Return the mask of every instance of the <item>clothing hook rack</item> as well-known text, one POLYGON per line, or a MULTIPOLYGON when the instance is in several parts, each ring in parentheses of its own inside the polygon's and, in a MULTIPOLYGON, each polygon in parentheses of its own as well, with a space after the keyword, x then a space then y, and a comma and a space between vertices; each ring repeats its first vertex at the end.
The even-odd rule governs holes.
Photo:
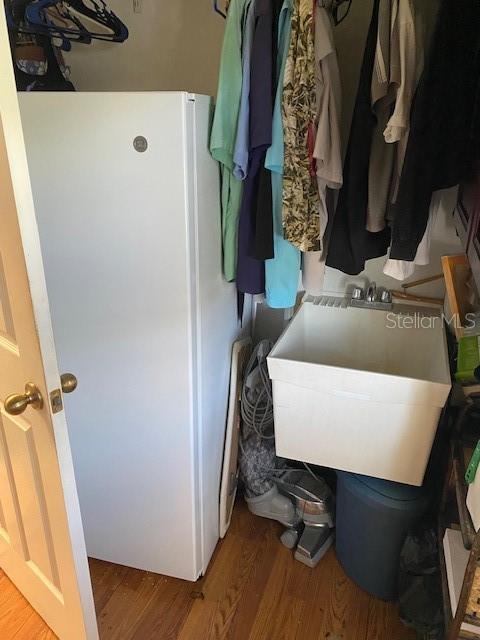
POLYGON ((218 0, 214 0, 213 3, 213 5, 214 11, 225 19, 226 19, 227 15, 222 11, 218 5, 218 0))

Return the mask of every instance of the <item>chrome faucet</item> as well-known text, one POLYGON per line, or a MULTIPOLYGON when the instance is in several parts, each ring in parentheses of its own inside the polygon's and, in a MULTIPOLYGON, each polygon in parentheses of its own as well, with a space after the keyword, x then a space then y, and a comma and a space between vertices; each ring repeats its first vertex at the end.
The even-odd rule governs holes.
POLYGON ((365 290, 360 287, 355 287, 353 290, 350 303, 350 306, 360 308, 383 310, 391 310, 393 306, 391 291, 385 288, 377 288, 376 282, 372 282, 365 290))

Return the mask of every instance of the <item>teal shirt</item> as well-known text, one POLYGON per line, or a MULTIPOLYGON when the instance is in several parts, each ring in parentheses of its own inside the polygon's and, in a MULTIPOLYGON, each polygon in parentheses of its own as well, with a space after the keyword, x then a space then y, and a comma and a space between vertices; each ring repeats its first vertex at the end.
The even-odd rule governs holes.
POLYGON ((300 270, 300 251, 283 237, 282 213, 284 150, 284 136, 282 116, 283 82, 291 35, 291 20, 293 8, 293 0, 285 0, 279 17, 277 69, 278 79, 273 118, 273 131, 272 144, 267 153, 265 166, 272 172, 273 223, 274 233, 274 258, 265 262, 266 292, 266 303, 273 308, 289 308, 295 305, 299 282, 300 270))
POLYGON ((224 36, 216 105, 210 140, 210 153, 221 164, 222 194, 223 266, 225 278, 230 281, 234 280, 236 272, 237 228, 242 196, 242 183, 233 177, 233 157, 236 137, 242 85, 242 28, 246 12, 252 0, 232 0, 229 7, 224 36))

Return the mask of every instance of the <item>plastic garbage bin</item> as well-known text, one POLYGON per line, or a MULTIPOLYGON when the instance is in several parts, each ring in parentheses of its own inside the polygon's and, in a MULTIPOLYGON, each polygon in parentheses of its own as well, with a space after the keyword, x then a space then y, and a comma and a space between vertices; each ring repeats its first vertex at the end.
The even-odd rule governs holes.
POLYGON ((401 549, 409 528, 423 515, 429 503, 429 491, 424 487, 416 487, 351 473, 338 472, 336 530, 336 549, 338 558, 348 576, 367 592, 383 600, 393 600, 397 599, 398 581, 398 568, 401 549))

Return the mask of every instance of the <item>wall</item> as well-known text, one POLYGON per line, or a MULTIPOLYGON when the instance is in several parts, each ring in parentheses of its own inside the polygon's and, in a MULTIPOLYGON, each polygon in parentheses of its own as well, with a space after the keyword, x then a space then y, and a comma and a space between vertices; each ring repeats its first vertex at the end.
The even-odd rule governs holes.
POLYGON ((224 25, 223 19, 213 12, 211 0, 142 0, 142 14, 133 13, 133 0, 108 0, 108 5, 128 26, 130 35, 126 43, 118 44, 94 42, 90 45, 73 45, 71 53, 66 58, 72 69, 72 80, 78 90, 90 91, 186 90, 213 96, 216 91, 220 54, 224 25))

